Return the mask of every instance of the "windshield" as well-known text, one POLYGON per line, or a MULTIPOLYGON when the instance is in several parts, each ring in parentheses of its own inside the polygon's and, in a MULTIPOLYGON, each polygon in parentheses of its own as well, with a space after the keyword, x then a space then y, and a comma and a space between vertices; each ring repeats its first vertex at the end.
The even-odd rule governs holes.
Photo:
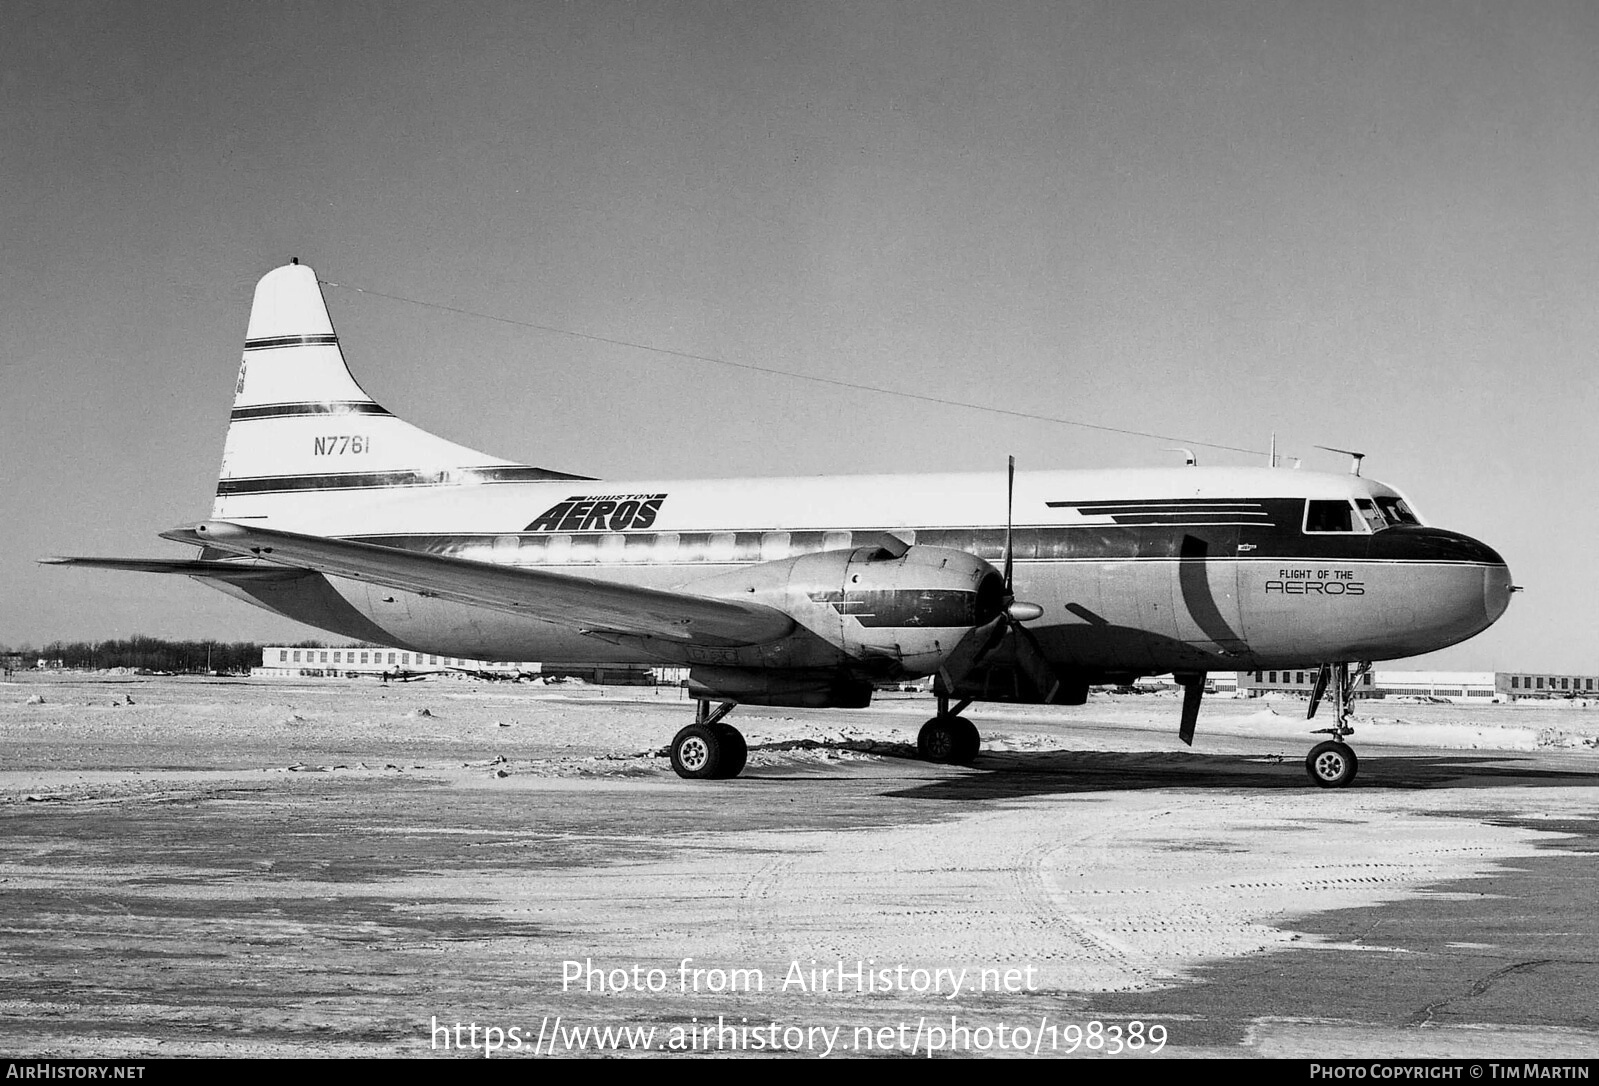
POLYGON ((1388 522, 1374 501, 1368 498, 1356 498, 1355 503, 1370 532, 1376 532, 1388 527, 1388 522))
POLYGON ((1376 496, 1375 501, 1389 525, 1402 524, 1419 525, 1419 520, 1404 500, 1396 496, 1376 496))

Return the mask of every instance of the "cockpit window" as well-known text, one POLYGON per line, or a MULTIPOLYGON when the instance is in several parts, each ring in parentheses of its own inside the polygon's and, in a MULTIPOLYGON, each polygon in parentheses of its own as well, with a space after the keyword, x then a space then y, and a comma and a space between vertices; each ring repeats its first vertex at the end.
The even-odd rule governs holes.
POLYGON ((1378 496, 1375 500, 1389 524, 1419 524, 1419 520, 1404 500, 1398 497, 1384 496, 1378 496))
POLYGON ((1389 526, 1385 517, 1373 500, 1366 498, 1356 498, 1355 504, 1369 531, 1378 532, 1389 526))
POLYGON ((1354 508, 1347 500, 1307 500, 1304 528, 1305 533, 1357 533, 1366 531, 1363 523, 1357 524, 1354 508))

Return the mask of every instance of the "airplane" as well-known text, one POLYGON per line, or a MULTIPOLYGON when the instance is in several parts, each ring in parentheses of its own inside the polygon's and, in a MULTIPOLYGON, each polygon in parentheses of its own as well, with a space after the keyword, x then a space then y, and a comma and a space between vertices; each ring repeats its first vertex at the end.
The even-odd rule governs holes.
POLYGON ((1311 716, 1329 688, 1336 721, 1305 759, 1309 779, 1322 788, 1348 786, 1359 768, 1347 738, 1357 665, 1432 652, 1480 633, 1506 610, 1513 587, 1505 560, 1482 541, 1426 524, 1398 489, 1351 474, 1256 467, 1022 471, 841 477, 607 481, 499 460, 420 430, 374 402, 350 374, 314 270, 296 261, 266 273, 255 290, 211 518, 161 535, 200 548, 192 559, 48 558, 58 564, 182 575, 283 616, 350 638, 436 655, 593 666, 624 664, 686 668, 697 714, 669 745, 673 770, 686 779, 736 778, 747 762, 747 741, 725 718, 736 705, 864 708, 877 685, 932 677, 938 712, 919 730, 918 754, 937 763, 970 764, 982 738, 962 712, 978 700, 1083 705, 1092 686, 1171 672, 1184 690, 1178 738, 1192 744, 1208 671, 1320 668, 1311 716))

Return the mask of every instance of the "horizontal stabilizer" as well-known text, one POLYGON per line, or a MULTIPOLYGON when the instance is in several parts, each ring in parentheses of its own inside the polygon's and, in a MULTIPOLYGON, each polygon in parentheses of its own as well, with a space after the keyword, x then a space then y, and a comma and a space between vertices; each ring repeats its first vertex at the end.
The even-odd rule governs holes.
POLYGON ((234 581, 282 580, 302 575, 306 570, 288 568, 281 566, 187 559, 135 559, 88 557, 51 557, 38 560, 43 564, 64 565, 125 571, 180 575, 234 581))
POLYGON ((788 635, 796 626, 792 618, 780 610, 752 601, 723 599, 602 581, 566 574, 426 554, 330 538, 251 527, 224 521, 212 521, 163 533, 164 538, 239 553, 300 570, 305 569, 547 621, 587 632, 605 632, 719 646, 761 645, 788 635))

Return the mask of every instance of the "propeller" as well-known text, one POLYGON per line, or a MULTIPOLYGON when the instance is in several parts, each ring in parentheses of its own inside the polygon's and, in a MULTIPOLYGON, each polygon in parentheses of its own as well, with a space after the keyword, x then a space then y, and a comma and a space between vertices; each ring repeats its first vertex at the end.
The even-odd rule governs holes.
POLYGON ((1023 623, 1042 617, 1044 609, 1038 604, 1016 600, 1014 592, 1013 526, 1015 458, 1011 455, 1008 460, 1007 495, 1007 515, 1003 575, 1006 604, 1000 637, 994 643, 995 650, 1005 641, 1004 634, 1011 633, 1017 666, 1040 695, 1043 703, 1050 703, 1062 684, 1062 679, 1040 646, 1036 637, 1023 623))
POLYGON ((1014 624, 1038 618, 1043 614, 1043 608, 1036 604, 1016 600, 1013 587, 1013 524, 1015 457, 1011 455, 1008 459, 1007 492, 1007 512, 1003 567, 1005 614, 1014 624))
POLYGON ((1015 457, 1008 458, 1006 532, 1002 567, 1003 591, 1003 607, 987 636, 960 654, 965 660, 952 660, 946 667, 946 682, 951 675, 959 678, 982 667, 1008 642, 1012 645, 1016 666, 1035 688, 1044 703, 1050 702, 1062 684, 1062 679, 1044 653, 1035 636, 1022 624, 1043 616, 1044 608, 1034 603, 1016 600, 1014 588, 1014 497, 1015 457))

